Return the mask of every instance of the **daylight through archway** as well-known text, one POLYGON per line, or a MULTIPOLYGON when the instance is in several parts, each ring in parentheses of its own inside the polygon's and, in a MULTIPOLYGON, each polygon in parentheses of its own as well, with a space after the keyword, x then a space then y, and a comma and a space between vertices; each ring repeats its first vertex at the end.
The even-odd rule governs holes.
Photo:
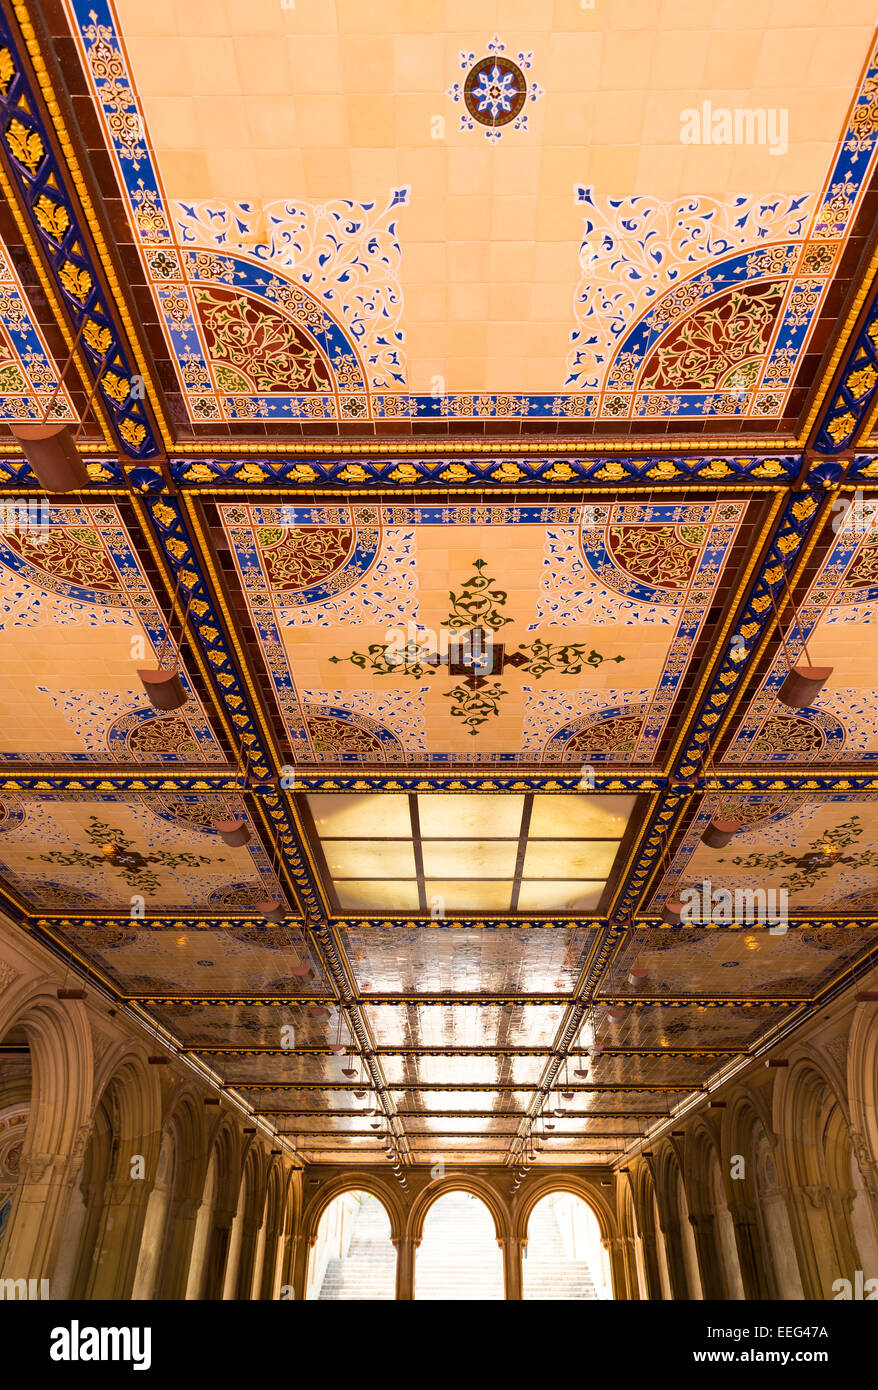
POLYGON ((504 1298, 503 1262, 492 1215, 485 1203, 470 1193, 454 1191, 444 1194, 429 1208, 424 1223, 423 1238, 415 1255, 415 1300, 492 1300, 504 1298))
POLYGON ((310 1300, 331 1301, 389 1300, 395 1298, 396 1252, 392 1243, 390 1222, 383 1204, 368 1192, 348 1191, 336 1197, 328 1204, 319 1222, 316 1241, 310 1253, 306 1298, 310 1300))
POLYGON ((522 1295, 525 1300, 598 1300, 612 1297, 609 1261, 601 1243, 600 1227, 593 1211, 583 1199, 566 1192, 554 1192, 537 1201, 529 1216, 522 1268, 522 1295))

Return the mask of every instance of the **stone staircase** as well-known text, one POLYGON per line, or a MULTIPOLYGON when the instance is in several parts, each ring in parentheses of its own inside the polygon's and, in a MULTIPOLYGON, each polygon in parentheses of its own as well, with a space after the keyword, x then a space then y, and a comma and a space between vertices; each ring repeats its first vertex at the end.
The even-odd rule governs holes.
POLYGON ((530 1219, 528 1231, 528 1245, 523 1258, 523 1298, 528 1301, 545 1300, 555 1301, 588 1299, 595 1300, 599 1297, 587 1264, 571 1262, 567 1258, 554 1212, 548 1201, 537 1204, 530 1219))
MULTIPOLYGON (((484 1207, 465 1193, 452 1193, 442 1199, 441 1212, 442 1243, 429 1240, 429 1227, 416 1256, 415 1298, 420 1301, 496 1301, 504 1298, 501 1254, 493 1232, 493 1224, 484 1207)), ((317 1299, 331 1301, 361 1301, 392 1300, 395 1296, 396 1251, 390 1241, 387 1217, 376 1199, 368 1197, 357 1210, 347 1257, 330 1261, 317 1299)), ((587 1264, 568 1262, 553 1209, 548 1203, 540 1203, 530 1219, 528 1248, 523 1260, 523 1293, 525 1300, 597 1300, 598 1296, 587 1264)))
POLYGON ((484 1205, 464 1192, 447 1194, 428 1214, 424 1238, 415 1258, 415 1300, 470 1301, 502 1300, 504 1296, 502 1257, 494 1231, 493 1220, 484 1205), (433 1213, 441 1229, 442 1242, 430 1238, 433 1213))
POLYGON ((363 1201, 355 1215, 351 1240, 346 1259, 333 1259, 329 1262, 318 1297, 319 1300, 369 1301, 395 1299, 396 1251, 391 1242, 388 1219, 379 1202, 374 1198, 369 1197, 363 1201))

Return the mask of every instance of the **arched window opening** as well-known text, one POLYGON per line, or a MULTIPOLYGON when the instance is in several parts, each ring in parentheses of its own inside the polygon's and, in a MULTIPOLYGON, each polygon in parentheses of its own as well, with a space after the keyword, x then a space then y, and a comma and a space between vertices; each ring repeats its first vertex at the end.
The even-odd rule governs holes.
POLYGON ((310 1253, 305 1299, 327 1301, 391 1300, 395 1298, 396 1272, 396 1251, 392 1243, 390 1221, 382 1202, 365 1191, 348 1191, 333 1199, 323 1213, 318 1228, 316 1241, 310 1253))
POLYGON ((528 1300, 595 1300, 612 1298, 612 1289, 608 1256, 601 1243, 600 1227, 592 1209, 582 1198, 565 1192, 549 1194, 536 1203, 529 1217, 527 1231, 528 1239, 523 1258, 523 1299, 528 1300))
POLYGON ((465 1192, 451 1192, 443 1195, 431 1206, 425 1219, 422 1242, 415 1254, 415 1300, 502 1300, 505 1296, 503 1261, 491 1212, 481 1199, 465 1192))

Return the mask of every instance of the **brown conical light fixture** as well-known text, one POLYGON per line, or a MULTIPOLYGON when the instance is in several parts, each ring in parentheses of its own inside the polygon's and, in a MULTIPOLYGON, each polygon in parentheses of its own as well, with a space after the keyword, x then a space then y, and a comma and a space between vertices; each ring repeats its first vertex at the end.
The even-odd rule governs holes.
POLYGON ((700 838, 702 842, 712 848, 722 848, 728 845, 734 836, 741 828, 741 824, 737 822, 730 822, 712 819, 700 838))
POLYGON ((821 667, 802 664, 791 667, 777 693, 778 700, 790 709, 806 709, 812 704, 833 672, 833 668, 829 666, 821 667))
MULTIPOLYGON (((179 649, 174 643, 171 629, 176 609, 182 577, 182 566, 177 577, 168 625, 165 630, 165 636, 158 658, 158 665, 154 668, 138 668, 137 674, 144 688, 144 692, 153 707, 163 711, 171 711, 180 708, 187 702, 188 696, 181 680, 179 649), (170 665, 166 663, 170 656, 170 665)), ((191 601, 190 593, 182 618, 181 627, 181 643, 186 629, 191 601)))
POLYGON ((676 925, 681 922, 682 914, 685 905, 678 899, 667 901, 663 915, 663 921, 668 924, 676 925))
POLYGON ((252 835, 246 820, 240 819, 230 819, 213 822, 213 827, 224 844, 233 847, 244 846, 250 842, 252 835))
POLYGON ((799 622, 799 616, 784 573, 784 584, 801 644, 805 660, 798 665, 791 659, 773 595, 770 590, 775 619, 789 670, 777 693, 778 700, 787 707, 793 709, 806 709, 812 704, 833 672, 833 668, 829 666, 813 666, 811 662, 804 633, 799 622))
POLYGON ((90 483, 86 464, 78 452, 74 436, 68 426, 56 423, 14 423, 9 426, 12 435, 20 445, 30 468, 43 488, 50 493, 65 493, 84 489, 90 483))
POLYGON ((16 422, 8 424, 11 434, 19 444, 30 468, 43 488, 49 493, 65 493, 83 489, 90 484, 87 467, 78 450, 78 440, 110 354, 106 354, 100 364, 75 433, 65 424, 55 421, 49 422, 49 418, 75 354, 88 319, 84 314, 72 345, 70 353, 40 420, 36 422, 16 422))
POLYGON ((285 920, 286 912, 286 905, 278 901, 263 901, 255 904, 254 909, 255 913, 269 921, 279 924, 285 920))

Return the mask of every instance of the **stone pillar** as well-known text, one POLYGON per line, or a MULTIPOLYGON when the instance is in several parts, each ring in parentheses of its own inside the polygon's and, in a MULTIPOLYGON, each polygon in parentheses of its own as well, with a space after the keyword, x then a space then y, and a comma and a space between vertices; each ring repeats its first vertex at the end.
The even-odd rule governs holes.
POLYGON ((647 1298, 651 1301, 662 1301, 663 1297, 659 1267, 658 1263, 657 1240, 655 1229, 651 1228, 643 1232, 641 1239, 643 1258, 647 1287, 647 1298))
POLYGON ((145 1180, 133 1180, 127 1176, 103 1185, 104 1208, 102 1226, 96 1241, 90 1271, 83 1271, 82 1297, 91 1300, 109 1299, 130 1300, 133 1290, 148 1203, 153 1184, 145 1180))
POLYGON ((0 1258, 0 1277, 23 1278, 51 1278, 54 1271, 73 1185, 79 1175, 91 1130, 90 1122, 81 1124, 71 1151, 59 1154, 26 1152, 22 1158, 20 1177, 0 1258))
POLYGON ((231 1237, 231 1230, 235 1214, 234 1210, 223 1209, 214 1213, 213 1225, 208 1242, 206 1258, 207 1271, 204 1292, 204 1300, 221 1300, 231 1237))
POLYGON ((620 1237, 610 1237, 602 1240, 601 1244, 608 1254, 610 1263, 613 1298, 617 1300, 626 1300, 630 1297, 627 1280, 625 1263, 624 1240, 620 1237))
POLYGON ((755 1209, 748 1204, 745 1209, 740 1207, 732 1213, 734 1232, 745 1299, 765 1300, 771 1298, 771 1289, 764 1263, 762 1242, 755 1209))
POLYGON ((664 1238, 671 1297, 674 1301, 684 1301, 690 1298, 683 1249, 681 1228, 678 1220, 670 1218, 660 1227, 664 1238))
POLYGON ((243 1221, 242 1241, 238 1271, 236 1299, 249 1301, 254 1273, 258 1239, 262 1221, 250 1216, 243 1221))
POLYGON ((640 1301, 641 1297, 637 1266, 635 1242, 634 1236, 619 1237, 623 1248, 623 1256, 628 1294, 628 1299, 632 1301, 640 1301))
POLYGON ((714 1216, 694 1216, 690 1213, 689 1220, 693 1230, 704 1301, 722 1300, 726 1297, 718 1255, 714 1216))
POLYGON ((521 1301, 523 1297, 523 1281, 522 1258, 523 1250, 527 1243, 526 1238, 516 1237, 505 1237, 497 1239, 502 1252, 503 1259, 505 1300, 521 1301))
POLYGON ((397 1301, 412 1301, 414 1297, 414 1284, 416 1251, 421 1239, 405 1236, 391 1238, 397 1253, 396 1280, 396 1290, 395 1297, 397 1301))
POLYGON ((168 1233, 156 1296, 162 1300, 181 1300, 185 1298, 190 1262, 198 1212, 201 1203, 199 1198, 193 1197, 173 1203, 168 1217, 168 1233))

